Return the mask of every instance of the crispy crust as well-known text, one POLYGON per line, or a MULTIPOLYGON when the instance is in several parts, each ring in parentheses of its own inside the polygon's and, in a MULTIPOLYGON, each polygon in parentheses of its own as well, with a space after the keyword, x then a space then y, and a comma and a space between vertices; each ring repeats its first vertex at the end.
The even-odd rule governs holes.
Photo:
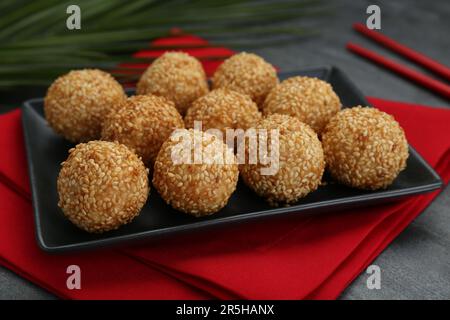
POLYGON ((206 95, 196 100, 188 110, 184 120, 187 128, 194 128, 194 121, 202 121, 202 127, 204 131, 212 128, 222 130, 224 135, 227 128, 236 129, 240 128, 244 130, 252 126, 262 118, 257 106, 249 96, 227 89, 215 89, 206 95))
POLYGON ((162 144, 170 135, 174 129, 180 128, 184 128, 184 123, 182 118, 175 107, 174 103, 162 97, 152 95, 142 96, 132 96, 122 103, 120 110, 106 119, 103 125, 102 134, 102 139, 109 141, 117 141, 125 145, 136 152, 142 159, 147 166, 151 167, 162 144))
POLYGON ((80 144, 70 150, 68 159, 63 162, 57 181, 57 186, 59 197, 58 205, 69 220, 83 230, 93 233, 100 233, 115 229, 124 224, 128 223, 138 214, 145 203, 149 193, 148 172, 140 158, 125 146, 117 143, 101 141, 93 141, 80 144))
POLYGON ((137 85, 137 94, 153 94, 158 96, 162 96, 174 102, 180 114, 184 115, 186 111, 194 100, 204 95, 209 91, 206 76, 201 63, 195 58, 185 53, 179 52, 167 52, 153 62, 142 75, 137 85))
POLYGON ((278 84, 278 79, 276 71, 274 67, 262 58, 254 54, 242 52, 231 57, 224 61, 218 68, 213 77, 212 84, 213 88, 227 88, 248 95, 260 106, 261 106, 270 90, 278 84))
POLYGON ((340 100, 329 83, 316 78, 304 77, 293 77, 283 81, 270 92, 265 101, 262 109, 264 115, 268 115, 276 113, 285 114, 299 118, 303 122, 309 125, 320 135, 324 127, 335 114, 340 111, 341 105, 340 100))
POLYGON ((335 180, 349 186, 364 189, 374 190, 388 187, 405 167, 408 156, 408 144, 403 130, 392 116, 374 108, 359 106, 342 110, 334 117, 325 128, 322 139, 328 169, 335 180))
MULTIPOLYGON (((251 164, 247 163, 239 166, 240 172, 244 182, 259 195, 267 199, 270 204, 277 205, 292 204, 309 193, 317 189, 321 181, 325 165, 322 147, 316 133, 308 126, 296 118, 286 115, 274 114, 262 120, 256 127, 256 129, 279 129, 279 169, 277 173, 273 175, 262 175, 260 169, 267 166, 260 163, 256 164, 251 164)), ((250 150, 247 143, 246 147, 247 155, 250 150)))
MULTIPOLYGON (((204 162, 200 164, 191 163, 191 164, 184 163, 180 164, 174 163, 172 159, 172 151, 174 146, 178 144, 180 140, 170 138, 165 141, 155 161, 153 179, 153 185, 163 199, 175 209, 197 217, 213 214, 223 208, 227 203, 229 198, 236 188, 239 173, 234 154, 225 144, 216 137, 200 131, 195 131, 199 135, 203 148, 202 155, 204 162), (213 163, 205 163, 207 159, 211 159, 218 154, 222 154, 226 159, 225 164, 213 163)), ((184 139, 192 139, 194 134, 194 130, 183 130, 184 139)))
POLYGON ((73 70, 67 74, 57 78, 49 88, 44 101, 44 110, 46 119, 55 132, 63 136, 67 139, 73 142, 84 142, 100 138, 102 122, 109 113, 118 110, 120 103, 127 99, 122 87, 110 74, 96 69, 73 70))

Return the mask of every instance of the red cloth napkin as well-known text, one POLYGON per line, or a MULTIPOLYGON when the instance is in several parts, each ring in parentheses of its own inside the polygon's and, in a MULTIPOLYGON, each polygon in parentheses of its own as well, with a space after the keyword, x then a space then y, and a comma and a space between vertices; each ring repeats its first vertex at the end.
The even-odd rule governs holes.
MULTIPOLYGON (((152 42, 152 48, 148 50, 142 50, 132 55, 137 58, 154 58, 158 57, 167 51, 166 47, 175 46, 182 46, 182 50, 177 51, 183 51, 202 60, 201 61, 204 69, 207 76, 212 76, 217 67, 227 58, 234 54, 234 51, 227 48, 209 46, 208 42, 200 37, 189 35, 180 35, 171 37, 158 39, 152 42)), ((149 64, 143 63, 127 63, 125 64, 121 64, 122 67, 141 69, 147 68, 149 64)))
MULTIPOLYGON (((20 114, 18 110, 0 117, 0 125, 4 133, 0 138, 1 150, 9 150, 0 154, 0 172, 2 177, 0 187, 0 263, 61 297, 70 298, 126 298, 135 299, 158 298, 162 299, 183 298, 315 298, 324 299, 335 298, 430 202, 438 193, 416 196, 393 204, 316 216, 273 219, 268 225, 267 220, 240 225, 232 225, 220 230, 176 237, 144 245, 61 255, 50 255, 43 252, 37 247, 34 237, 34 225, 28 187, 20 114), (67 267, 71 264, 78 264, 82 270, 82 290, 67 290, 65 284, 67 267)), ((435 168, 447 182, 450 178, 450 133, 446 125, 450 120, 450 111, 392 102, 371 98, 372 103, 381 109, 394 115, 405 129, 408 139, 435 168)))
MULTIPOLYGON (((149 244, 58 255, 52 255, 42 252, 36 245, 19 110, 0 116, 0 125, 3 133, 0 137, 0 198, 0 263, 63 298, 86 299, 196 299, 218 298, 283 299, 333 299, 428 205, 438 192, 413 197, 388 205, 310 216, 293 216, 233 225, 212 232, 206 231, 156 241, 149 244), (80 265, 82 272, 82 290, 68 290, 66 286, 66 267, 71 264, 80 265)), ((447 126, 450 120, 450 111, 371 98, 371 104, 395 116, 405 130, 409 141, 439 173, 447 183, 450 178, 450 133, 447 126)), ((187 37, 180 37, 176 39, 185 41, 187 37)))

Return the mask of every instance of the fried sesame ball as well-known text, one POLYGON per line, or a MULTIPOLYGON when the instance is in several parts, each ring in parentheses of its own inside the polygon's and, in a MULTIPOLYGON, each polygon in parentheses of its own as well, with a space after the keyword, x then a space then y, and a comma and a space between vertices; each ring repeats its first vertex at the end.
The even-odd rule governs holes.
POLYGON ((154 165, 153 184, 160 195, 167 203, 177 210, 198 217, 212 214, 223 208, 227 203, 229 198, 236 188, 239 172, 235 157, 232 150, 217 137, 201 131, 184 129, 178 131, 165 141, 159 152, 154 165))
POLYGON ((91 233, 100 233, 115 229, 129 222, 138 215, 146 200, 149 193, 148 171, 138 156, 122 144, 102 141, 89 141, 91 142, 78 144, 75 148, 70 149, 68 159, 63 162, 57 181, 57 188, 59 196, 58 205, 69 220, 81 229, 91 233))
POLYGON ((175 107, 174 103, 164 98, 153 95, 139 95, 130 97, 122 103, 122 105, 118 112, 110 115, 104 122, 102 132, 102 140, 113 141, 117 141, 125 145, 136 152, 142 159, 147 166, 151 167, 162 144, 170 135, 174 129, 180 128, 184 128, 184 123, 181 116, 175 107))
POLYGON ((196 100, 188 110, 184 120, 187 128, 194 128, 194 121, 201 121, 202 129, 207 130, 212 128, 221 130, 225 138, 226 128, 235 129, 246 129, 252 126, 262 118, 257 106, 249 96, 227 89, 215 89, 206 95, 196 100))
POLYGON ((277 74, 275 68, 261 57, 254 54, 242 52, 231 57, 224 61, 218 68, 213 77, 212 82, 213 88, 227 88, 250 96, 260 107, 266 96, 272 88, 276 86, 278 82, 277 74))
POLYGON ((327 166, 333 178, 343 184, 353 187, 372 190, 388 187, 405 167, 408 156, 408 144, 403 130, 392 116, 373 108, 357 106, 343 110, 330 120, 323 133, 322 140, 327 166))
POLYGON ((167 52, 153 62, 142 75, 137 85, 137 94, 152 94, 165 97, 174 102, 179 112, 184 115, 186 111, 194 100, 206 94, 209 90, 206 75, 200 62, 195 58, 185 53, 179 52, 167 52))
POLYGON ((264 115, 267 115, 276 113, 285 114, 296 117, 310 126, 320 135, 323 129, 328 122, 341 108, 341 102, 330 84, 322 80, 315 78, 298 76, 284 80, 271 91, 266 98, 262 110, 264 115))
POLYGON ((264 197, 272 205, 289 205, 317 189, 321 181, 325 166, 323 150, 317 135, 310 127, 294 117, 277 114, 268 116, 258 123, 256 127, 257 133, 265 131, 268 137, 266 142, 258 133, 258 142, 249 146, 250 142, 246 144, 246 162, 240 166, 240 172, 244 182, 260 196, 264 197), (261 143, 266 144, 268 155, 272 154, 273 159, 278 158, 278 166, 271 166, 276 169, 264 173, 261 168, 268 168, 272 164, 263 164, 259 153, 257 163, 250 163, 250 152, 258 152, 261 143), (272 148, 272 139, 276 138, 271 130, 278 130, 278 148, 272 148))
POLYGON ((72 142, 84 142, 100 138, 102 122, 107 115, 113 111, 117 111, 120 103, 126 99, 126 95, 120 84, 109 73, 94 69, 86 69, 72 71, 56 79, 48 89, 44 102, 44 113, 49 125, 56 132, 72 142))

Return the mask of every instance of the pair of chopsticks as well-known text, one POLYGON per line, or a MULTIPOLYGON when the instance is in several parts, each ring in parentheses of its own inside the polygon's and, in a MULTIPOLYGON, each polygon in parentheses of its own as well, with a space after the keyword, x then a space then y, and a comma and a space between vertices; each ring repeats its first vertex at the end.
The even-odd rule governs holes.
MULTIPOLYGON (((444 82, 440 81, 380 55, 353 43, 348 43, 346 48, 354 53, 374 62, 431 90, 443 96, 450 100, 450 85, 444 82)), ((390 38, 378 32, 369 29, 361 23, 353 24, 354 29, 363 35, 385 47, 414 62, 422 66, 440 76, 450 82, 450 68, 445 66, 430 58, 401 44, 390 38)))

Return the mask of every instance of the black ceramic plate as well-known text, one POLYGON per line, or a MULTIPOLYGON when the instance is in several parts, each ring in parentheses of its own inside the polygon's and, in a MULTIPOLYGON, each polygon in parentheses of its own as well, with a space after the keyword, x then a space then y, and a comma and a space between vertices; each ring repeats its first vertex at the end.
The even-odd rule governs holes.
MULTIPOLYGON (((214 215, 204 218, 194 218, 178 212, 166 205, 153 188, 147 203, 138 217, 131 223, 116 230, 99 235, 93 235, 85 232, 72 225, 63 215, 57 205, 58 196, 56 186, 56 182, 61 162, 66 159, 68 150, 72 145, 54 133, 47 125, 43 115, 43 99, 34 99, 25 102, 23 110, 23 124, 31 184, 37 239, 40 247, 44 250, 54 252, 93 247, 121 242, 127 240, 149 238, 156 235, 169 234, 180 231, 198 229, 231 222, 240 222, 250 219, 290 213, 295 214, 316 213, 323 210, 330 211, 357 205, 367 205, 391 200, 403 196, 422 193, 440 188, 442 183, 439 177, 417 152, 411 148, 407 167, 388 189, 380 191, 363 191, 346 187, 338 184, 328 183, 290 207, 272 208, 240 182, 226 207, 214 215)), ((296 75, 314 76, 329 81, 339 96, 344 106, 369 105, 363 95, 338 68, 331 67, 304 70, 287 74, 280 74, 281 79, 296 75)))

